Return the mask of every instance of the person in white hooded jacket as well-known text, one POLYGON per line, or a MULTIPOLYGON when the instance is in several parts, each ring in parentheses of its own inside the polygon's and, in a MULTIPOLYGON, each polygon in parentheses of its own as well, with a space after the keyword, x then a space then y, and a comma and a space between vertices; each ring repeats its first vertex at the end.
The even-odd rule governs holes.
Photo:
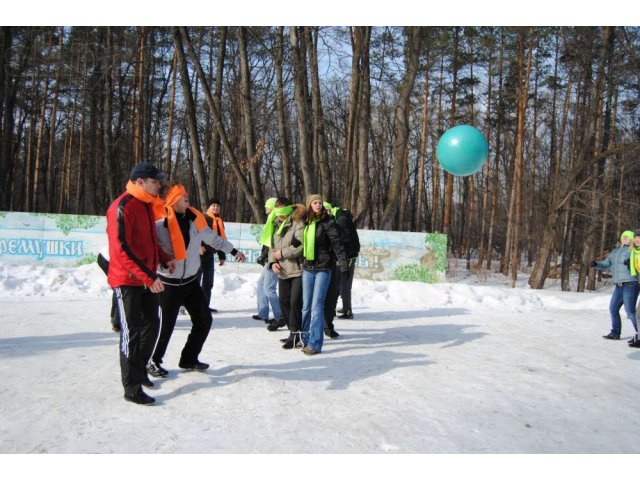
POLYGON ((245 261, 244 254, 235 249, 231 243, 223 239, 208 226, 204 217, 199 211, 189 206, 188 194, 182 185, 175 184, 169 188, 165 200, 167 218, 156 222, 157 235, 160 247, 175 258, 175 268, 172 272, 160 266, 157 274, 166 288, 160 296, 161 318, 160 334, 150 362, 147 368, 149 374, 155 377, 165 377, 169 372, 161 366, 171 337, 181 305, 184 305, 191 318, 192 328, 181 354, 179 368, 203 371, 210 365, 199 361, 198 357, 210 330, 212 319, 205 295, 198 281, 198 273, 200 269, 200 247, 202 242, 217 250, 232 254, 238 261, 245 261))

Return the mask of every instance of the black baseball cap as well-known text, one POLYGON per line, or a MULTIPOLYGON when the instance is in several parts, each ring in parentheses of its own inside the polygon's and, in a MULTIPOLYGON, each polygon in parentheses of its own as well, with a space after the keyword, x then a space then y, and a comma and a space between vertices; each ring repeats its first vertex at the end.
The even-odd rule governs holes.
POLYGON ((135 180, 139 178, 145 179, 147 178, 151 178, 159 181, 163 181, 169 178, 168 174, 159 171, 156 167, 149 163, 143 162, 135 165, 132 169, 130 173, 130 180, 135 180))

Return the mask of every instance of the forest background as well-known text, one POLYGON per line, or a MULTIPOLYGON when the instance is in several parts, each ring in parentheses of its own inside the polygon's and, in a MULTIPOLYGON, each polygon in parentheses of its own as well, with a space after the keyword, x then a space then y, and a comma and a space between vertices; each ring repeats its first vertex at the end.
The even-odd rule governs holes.
POLYGON ((284 195, 301 202, 307 194, 320 192, 326 200, 352 210, 359 228, 447 233, 451 256, 466 258, 468 269, 500 269, 514 285, 519 271, 527 270, 531 287, 542 288, 548 276, 560 277, 566 290, 572 270, 579 275, 578 290, 594 287, 595 273, 587 268, 591 259, 602 257, 613 247, 621 230, 639 227, 638 151, 640 130, 640 27, 573 27, 420 27, 302 27, 2 26, 0 30, 0 210, 103 215, 110 202, 122 191, 132 164, 149 160, 188 186, 194 204, 203 207, 212 196, 221 199, 225 221, 262 223, 264 198, 284 195), (483 169, 469 177, 453 177, 439 168, 434 149, 442 132, 459 123, 479 127, 489 141, 490 155, 483 169))

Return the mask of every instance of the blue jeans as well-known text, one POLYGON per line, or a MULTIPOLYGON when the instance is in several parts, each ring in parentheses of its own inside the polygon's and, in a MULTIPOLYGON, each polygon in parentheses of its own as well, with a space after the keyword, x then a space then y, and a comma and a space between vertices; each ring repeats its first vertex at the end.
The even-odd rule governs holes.
POLYGON ((609 310, 611 316, 612 328, 610 333, 614 335, 620 335, 621 331, 621 323, 620 308, 624 305, 625 311, 632 323, 634 328, 634 332, 637 332, 636 303, 640 289, 638 282, 628 282, 615 286, 610 302, 609 310))
POLYGON ((277 289, 278 277, 266 264, 258 280, 257 289, 257 293, 258 315, 264 319, 269 319, 269 305, 276 320, 282 318, 282 313, 277 294, 277 289))
POLYGON ((303 270, 302 277, 303 296, 302 319, 302 340, 305 345, 318 352, 322 351, 324 327, 324 303, 331 276, 331 270, 317 271, 311 271, 303 270))

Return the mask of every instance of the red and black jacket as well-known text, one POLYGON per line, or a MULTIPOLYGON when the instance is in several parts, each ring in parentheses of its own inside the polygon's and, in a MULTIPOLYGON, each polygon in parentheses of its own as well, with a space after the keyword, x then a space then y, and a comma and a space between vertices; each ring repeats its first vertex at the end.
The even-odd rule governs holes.
POLYGON ((156 234, 156 228, 151 205, 135 198, 130 194, 124 191, 111 205, 107 211, 107 234, 109 242, 109 254, 110 260, 108 276, 108 282, 111 287, 130 286, 151 286, 157 277, 157 268, 160 263, 166 263, 173 258, 159 247, 156 234))

